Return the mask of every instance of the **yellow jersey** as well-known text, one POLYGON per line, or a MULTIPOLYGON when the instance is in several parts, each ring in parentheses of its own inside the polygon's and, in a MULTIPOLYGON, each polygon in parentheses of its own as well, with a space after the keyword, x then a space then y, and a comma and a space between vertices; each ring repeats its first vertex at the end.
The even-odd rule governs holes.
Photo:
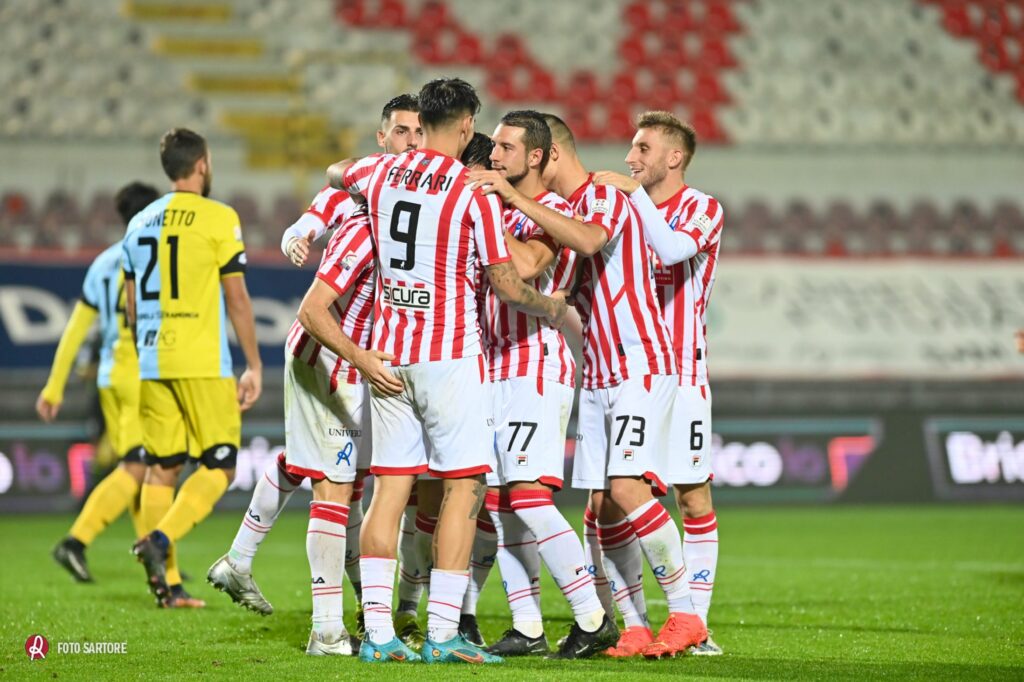
POLYGON ((125 278, 135 280, 136 334, 141 379, 209 378, 233 376, 226 326, 227 322, 221 278, 231 276, 243 276, 246 260, 238 214, 228 205, 188 192, 170 192, 140 211, 129 223, 123 243, 122 265, 125 278))

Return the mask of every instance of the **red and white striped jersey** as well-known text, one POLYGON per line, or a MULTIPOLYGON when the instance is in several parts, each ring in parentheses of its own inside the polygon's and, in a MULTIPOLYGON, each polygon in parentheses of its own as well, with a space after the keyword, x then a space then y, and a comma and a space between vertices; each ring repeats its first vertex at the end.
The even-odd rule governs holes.
POLYGON ((319 239, 327 230, 337 228, 355 211, 358 205, 348 192, 327 186, 320 190, 306 210, 306 214, 310 214, 320 219, 323 224, 324 228, 315 235, 314 240, 319 239))
POLYGON ((657 293, 664 317, 670 331, 676 360, 679 365, 680 384, 703 385, 708 382, 706 361, 707 353, 705 316, 715 276, 722 228, 724 224, 724 211, 716 199, 698 190, 684 185, 680 191, 658 206, 669 226, 674 230, 689 235, 697 244, 697 254, 690 259, 665 267, 655 255, 657 293))
MULTIPOLYGON (((492 381, 531 376, 572 386, 575 382, 575 363, 571 350, 561 332, 544 324, 536 317, 525 314, 500 301, 494 291, 487 285, 482 322, 485 345, 492 381)), ((557 254, 551 266, 532 282, 533 286, 547 296, 560 289, 571 289, 575 274, 576 253, 554 243, 538 225, 517 209, 506 209, 504 215, 505 230, 523 243, 532 239, 544 240, 557 254)), ((573 209, 561 196, 545 191, 534 200, 569 217, 573 216, 573 209)))
MULTIPOLYGON (((331 307, 331 313, 345 334, 361 347, 369 349, 374 307, 375 277, 374 258, 368 218, 365 211, 358 211, 341 224, 332 236, 322 257, 316 277, 338 291, 339 297, 331 307)), ((299 361, 303 361, 330 375, 330 391, 334 392, 340 382, 351 384, 360 382, 361 378, 355 368, 315 340, 296 319, 289 332, 285 348, 299 361)))
POLYGON ((576 301, 584 324, 583 345, 583 387, 589 389, 602 388, 616 385, 629 378, 650 375, 674 375, 677 370, 671 346, 671 338, 656 298, 652 256, 644 236, 639 214, 626 195, 610 186, 594 184, 591 177, 568 198, 575 212, 584 222, 598 225, 605 230, 608 240, 604 247, 591 258, 581 260, 583 279, 576 301))
POLYGON ((395 366, 476 356, 482 354, 477 304, 478 272, 483 267, 511 260, 503 236, 501 200, 468 188, 464 182, 468 169, 459 161, 431 149, 408 150, 398 155, 378 154, 362 159, 347 170, 342 181, 349 190, 366 198, 369 207, 371 231, 377 255, 378 280, 373 338, 374 349, 393 354, 395 366))

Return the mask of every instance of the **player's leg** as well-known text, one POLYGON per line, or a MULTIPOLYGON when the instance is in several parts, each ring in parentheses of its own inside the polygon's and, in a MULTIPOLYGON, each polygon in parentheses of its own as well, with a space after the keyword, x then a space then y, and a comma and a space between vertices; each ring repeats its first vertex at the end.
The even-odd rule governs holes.
POLYGON ((626 381, 613 389, 609 405, 612 431, 608 470, 610 481, 609 494, 613 503, 621 509, 636 534, 640 546, 668 602, 669 618, 652 644, 642 652, 648 656, 672 655, 702 641, 706 636, 706 627, 693 611, 683 557, 681 537, 667 510, 652 494, 652 485, 662 493, 668 492, 661 478, 664 473, 665 457, 676 389, 676 378, 669 376, 651 376, 626 381))
POLYGON ((621 509, 612 503, 607 491, 592 491, 588 508, 596 509, 597 538, 611 593, 623 619, 624 629, 617 644, 606 652, 612 657, 627 657, 637 655, 654 640, 650 627, 643 585, 643 554, 636 535, 621 509))
POLYGON ((398 550, 398 567, 399 573, 397 618, 404 614, 411 615, 415 622, 422 590, 422 585, 418 571, 418 562, 416 556, 416 519, 418 499, 415 489, 407 502, 400 526, 400 534, 398 550))
POLYGON ((362 605, 365 622, 365 635, 359 651, 360 660, 367 662, 400 662, 420 660, 418 655, 396 636, 392 612, 393 590, 397 565, 398 535, 400 524, 417 475, 426 471, 427 461, 421 426, 409 397, 407 392, 394 397, 371 395, 373 456, 370 471, 375 477, 374 493, 362 526, 360 568, 362 579, 362 605))
POLYGON ((306 539, 306 548, 311 574, 312 612, 312 627, 306 651, 308 655, 352 655, 352 646, 343 621, 343 588, 347 527, 353 486, 353 482, 337 483, 327 479, 313 481, 313 500, 310 505, 310 513, 306 539))
POLYGON ((480 647, 485 647, 486 643, 479 629, 476 616, 479 597, 496 560, 497 546, 497 536, 496 529, 486 509, 481 507, 477 520, 470 561, 470 579, 462 604, 459 625, 459 633, 468 641, 480 647))
POLYGON ((473 357, 411 366, 407 374, 414 388, 417 407, 431 445, 429 473, 442 480, 444 493, 434 539, 434 558, 429 587, 427 634, 424 650, 426 662, 497 662, 501 660, 465 640, 458 632, 462 604, 469 581, 469 566, 478 515, 486 494, 484 475, 496 468, 493 446, 494 437, 490 385, 485 376, 482 357, 473 357))
POLYGON ((302 478, 286 472, 286 453, 282 452, 270 461, 255 487, 249 504, 228 553, 219 558, 208 570, 207 579, 215 588, 228 594, 234 601, 255 612, 267 615, 273 613, 273 607, 258 588, 252 576, 252 564, 260 545, 272 528, 284 506, 301 483, 302 478))
POLYGON ((140 389, 140 411, 147 469, 140 493, 140 513, 144 535, 134 543, 132 550, 146 570, 148 584, 160 607, 169 596, 169 588, 167 582, 167 544, 157 545, 149 536, 172 506, 177 482, 184 463, 189 458, 188 443, 183 415, 168 382, 159 380, 143 380, 140 389))
POLYGON ((587 570, 594 578, 595 589, 605 611, 610 617, 614 617, 615 609, 608 578, 604 567, 603 560, 598 538, 598 517, 589 500, 584 512, 583 523, 584 527, 583 546, 587 570))
MULTIPOLYGON (((93 580, 86 563, 85 550, 101 532, 127 510, 135 509, 146 467, 141 460, 141 433, 126 434, 121 425, 123 412, 128 409, 134 409, 137 418, 138 405, 124 405, 115 387, 99 388, 100 402, 108 436, 114 450, 121 460, 118 466, 112 471, 93 489, 67 535, 53 550, 53 558, 79 582, 89 582, 93 580), (134 436, 140 439, 129 443, 134 436)), ((133 523, 138 515, 133 512, 133 523)))
POLYGON ((501 470, 509 486, 511 506, 536 539, 536 545, 542 559, 573 611, 575 622, 557 655, 563 658, 589 657, 616 643, 619 634, 612 618, 607 617, 595 590, 592 576, 587 569, 581 541, 571 525, 554 504, 553 492, 562 486, 565 437, 574 395, 571 387, 548 381, 539 386, 535 378, 500 381, 496 389, 508 392, 510 397, 503 406, 497 440, 501 470))
MULTIPOLYGON (((368 472, 369 462, 368 458, 365 467, 359 470, 354 483, 346 531, 345 571, 353 588, 353 594, 356 605, 356 637, 361 640, 364 630, 361 604, 362 592, 362 586, 361 573, 359 567, 359 558, 361 551, 361 536, 364 517, 363 502, 365 483, 365 478, 368 472)), ((364 443, 369 443, 369 437, 364 437, 364 443)), ((368 425, 368 419, 363 423, 368 425)))
MULTIPOLYGON (((706 626, 717 566, 718 550, 717 519, 713 507, 710 482, 713 475, 711 457, 711 394, 708 386, 680 386, 677 391, 673 412, 671 448, 667 451, 668 455, 664 476, 666 483, 674 486, 675 497, 682 516, 684 532, 684 556, 694 609, 706 626)), ((691 649, 691 653, 701 655, 718 655, 722 650, 709 638, 691 649)))
MULTIPOLYGON (((409 498, 417 500, 412 515, 413 521, 411 537, 403 533, 399 548, 399 605, 395 617, 395 628, 400 639, 407 645, 414 648, 421 648, 426 637, 418 622, 419 597, 427 592, 430 572, 433 562, 433 540, 443 493, 441 482, 420 476, 415 485, 415 491, 409 498), (403 557, 403 542, 407 553, 403 557)), ((403 529, 411 512, 408 504, 403 515, 402 523, 403 529)))
POLYGON ((498 543, 497 559, 512 617, 512 627, 505 631, 501 639, 486 649, 491 653, 502 656, 518 656, 549 653, 549 645, 544 633, 540 595, 540 573, 541 561, 535 537, 512 509, 507 488, 488 490, 485 504, 495 525, 498 543))
MULTIPOLYGON (((228 487, 233 478, 240 440, 241 418, 234 377, 209 379, 183 379, 170 381, 176 400, 181 407, 192 439, 200 453, 198 466, 182 485, 171 507, 148 538, 159 546, 177 542, 208 516, 228 487)), ((195 604, 182 587, 168 579, 171 594, 166 606, 191 606, 195 604)))

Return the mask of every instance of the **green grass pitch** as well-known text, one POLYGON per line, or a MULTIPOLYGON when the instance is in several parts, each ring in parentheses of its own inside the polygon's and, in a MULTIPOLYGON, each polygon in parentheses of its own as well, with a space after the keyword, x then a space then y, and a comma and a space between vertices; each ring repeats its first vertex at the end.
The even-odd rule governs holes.
MULTIPOLYGON (((1 679, 235 679, 379 679, 415 675, 417 680, 464 678, 589 680, 616 676, 674 678, 685 676, 739 679, 1024 679, 1024 506, 879 507, 719 508, 722 545, 711 626, 726 655, 708 659, 689 657, 658 662, 602 660, 571 662, 523 659, 492 667, 367 665, 351 659, 305 657, 303 651, 309 628, 308 570, 304 550, 305 515, 286 512, 264 545, 255 565, 257 580, 277 610, 266 619, 239 608, 204 583, 206 567, 228 548, 241 513, 217 513, 194 531, 182 544, 183 566, 193 577, 190 590, 209 603, 202 611, 162 611, 154 608, 144 586, 142 569, 129 557, 130 529, 124 518, 100 537, 88 553, 95 585, 78 586, 49 558, 49 550, 70 524, 70 518, 6 516, 0 520, 1 679), (127 655, 60 654, 58 642, 127 641, 127 655), (25 639, 35 632, 49 637, 50 652, 45 661, 29 661, 24 649, 25 639)), ((509 623, 498 571, 493 572, 482 599, 478 616, 485 636, 493 642, 509 623)), ((546 576, 543 595, 548 639, 555 642, 569 627, 570 611, 546 576)), ((654 581, 647 585, 653 623, 659 625, 666 612, 654 581)))

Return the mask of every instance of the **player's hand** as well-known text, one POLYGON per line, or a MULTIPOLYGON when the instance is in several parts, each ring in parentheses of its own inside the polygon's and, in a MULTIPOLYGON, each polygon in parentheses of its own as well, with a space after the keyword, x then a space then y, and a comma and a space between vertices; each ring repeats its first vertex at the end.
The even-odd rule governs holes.
POLYGON ((553 309, 545 321, 552 327, 559 330, 564 324, 568 313, 568 308, 566 300, 568 293, 566 290, 557 290, 549 297, 553 302, 553 309))
POLYGON ((57 416, 61 407, 61 402, 53 403, 47 400, 40 394, 36 402, 35 409, 39 416, 44 422, 49 423, 53 421, 57 416))
POLYGON ((621 191, 630 194, 635 191, 640 187, 640 183, 631 177, 612 171, 601 171, 594 173, 593 184, 610 185, 621 191))
POLYGON ((1020 330, 1016 332, 1015 337, 1016 339, 1018 352, 1024 353, 1024 330, 1020 330))
POLYGON ((370 383, 373 390, 385 397, 394 397, 404 392, 404 384, 390 372, 383 363, 394 359, 393 355, 378 350, 371 350, 363 352, 353 360, 353 364, 365 380, 370 383))
POLYGON ((497 171, 480 170, 476 171, 470 171, 465 182, 472 189, 478 189, 484 194, 496 194, 507 204, 511 204, 518 193, 506 179, 497 171))
POLYGON ((262 391, 262 373, 261 369, 257 369, 247 368, 241 376, 238 382, 238 388, 237 395, 241 410, 246 411, 253 406, 260 396, 262 391))
POLYGON ((311 244, 315 237, 315 231, 311 229, 305 237, 295 237, 290 240, 287 250, 289 259, 295 266, 302 267, 307 261, 311 244))

